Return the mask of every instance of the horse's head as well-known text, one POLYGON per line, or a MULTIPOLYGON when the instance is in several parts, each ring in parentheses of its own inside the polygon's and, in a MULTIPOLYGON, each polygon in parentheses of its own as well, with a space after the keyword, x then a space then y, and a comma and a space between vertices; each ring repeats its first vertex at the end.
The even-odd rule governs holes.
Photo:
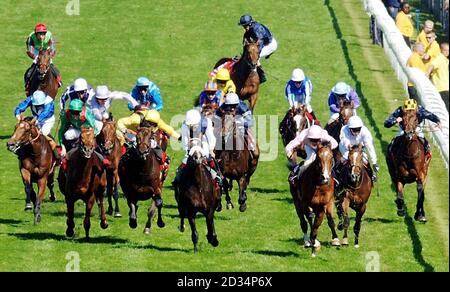
POLYGON ((95 137, 94 130, 95 129, 91 128, 82 127, 81 130, 81 137, 80 148, 82 153, 84 157, 89 159, 94 151, 96 147, 96 142, 95 137))
POLYGON ((251 42, 245 41, 245 46, 243 59, 248 63, 252 70, 256 70, 257 64, 258 66, 259 54, 259 41, 255 42, 251 42))
POLYGON ((306 107, 305 105, 301 105, 298 107, 294 108, 291 110, 292 114, 292 119, 294 120, 296 127, 296 131, 300 132, 301 131, 305 128, 307 127, 307 120, 305 116, 306 107))
POLYGON ((236 116, 235 108, 232 108, 228 111, 224 112, 223 116, 222 117, 222 136, 226 144, 230 137, 231 138, 232 138, 236 131, 236 123, 235 118, 236 120, 235 114, 236 116))
POLYGON ((402 120, 404 128, 404 131, 408 139, 408 140, 412 140, 416 134, 416 129, 418 124, 418 120, 417 115, 415 110, 405 110, 403 114, 402 120))
POLYGON ((362 170, 364 166, 363 163, 363 157, 362 144, 358 144, 360 145, 355 145, 350 148, 348 156, 348 160, 350 167, 350 181, 354 184, 358 183, 362 175, 362 170))
POLYGON ((8 140, 7 145, 8 150, 15 153, 24 145, 28 144, 37 138, 39 135, 38 129, 36 127, 36 118, 26 117, 21 116, 20 121, 16 124, 14 132, 10 139, 8 140))
POLYGON ((50 67, 51 62, 51 58, 50 51, 48 50, 40 50, 39 53, 37 60, 38 79, 42 80, 44 79, 50 67))
POLYGON ((201 114, 207 118, 212 118, 217 107, 217 104, 213 104, 209 103, 204 105, 201 110, 201 114))
POLYGON ((144 160, 146 160, 146 159, 150 153, 151 149, 156 147, 157 144, 155 136, 156 135, 156 131, 154 131, 154 127, 152 126, 146 127, 148 126, 140 126, 142 127, 138 127, 136 135, 137 147, 138 153, 140 157, 144 160))
POLYGON ((202 143, 200 138, 190 138, 189 141, 189 156, 188 160, 192 161, 196 165, 198 165, 202 163, 204 159, 203 151, 202 150, 202 143))
POLYGON ((109 155, 114 147, 114 145, 116 137, 116 123, 115 121, 111 121, 103 120, 103 127, 101 132, 99 136, 99 145, 101 149, 104 154, 109 155))
POLYGON ((333 157, 333 153, 329 144, 325 143, 326 144, 319 144, 317 152, 317 156, 316 161, 318 162, 321 173, 320 176, 320 184, 328 184, 331 178, 331 175, 334 161, 333 157))
POLYGON ((342 124, 345 125, 346 125, 350 117, 353 116, 354 110, 354 105, 353 101, 345 101, 344 99, 340 99, 339 102, 340 109, 339 118, 342 124))

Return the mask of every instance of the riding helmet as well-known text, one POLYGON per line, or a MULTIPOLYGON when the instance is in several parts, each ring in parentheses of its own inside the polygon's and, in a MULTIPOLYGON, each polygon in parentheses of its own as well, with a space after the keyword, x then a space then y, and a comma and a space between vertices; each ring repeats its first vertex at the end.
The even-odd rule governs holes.
POLYGON ((34 92, 31 98, 32 104, 35 106, 43 105, 45 102, 47 96, 43 91, 39 90, 38 90, 34 92))
POLYGON ((302 69, 298 68, 297 68, 292 71, 292 73, 291 80, 295 82, 300 82, 304 80, 305 79, 305 75, 302 69))
POLYGON ((342 95, 350 93, 349 92, 349 86, 344 82, 339 82, 332 88, 332 92, 338 95, 342 95))
POLYGON ((403 110, 416 110, 417 108, 417 102, 413 99, 409 99, 405 101, 403 106, 403 110))
POLYGON ((240 21, 239 21, 238 25, 243 26, 247 26, 251 24, 253 20, 251 15, 244 15, 240 17, 240 21))
POLYGON ((82 111, 83 106, 83 102, 79 99, 74 99, 70 101, 69 108, 70 111, 82 111))

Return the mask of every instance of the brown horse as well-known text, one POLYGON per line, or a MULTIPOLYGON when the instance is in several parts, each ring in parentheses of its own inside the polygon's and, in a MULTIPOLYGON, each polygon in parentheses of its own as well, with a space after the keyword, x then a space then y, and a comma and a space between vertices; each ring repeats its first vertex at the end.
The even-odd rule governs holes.
POLYGON ((305 247, 312 247, 312 255, 315 256, 320 247, 320 243, 317 239, 318 229, 322 223, 325 214, 326 214, 329 226, 332 232, 332 245, 336 246, 340 245, 338 237, 335 228, 335 224, 333 219, 334 189, 334 180, 332 176, 333 158, 333 154, 329 144, 319 145, 317 151, 315 160, 305 171, 299 181, 290 182, 290 188, 297 214, 300 220, 301 227, 304 237, 305 247), (311 230, 309 241, 307 236, 308 226, 306 219, 308 220, 311 230), (311 220, 314 213, 314 224, 311 220))
POLYGON ((59 86, 57 78, 51 69, 51 55, 49 50, 40 50, 37 60, 36 69, 34 73, 32 74, 29 87, 28 96, 33 94, 36 90, 40 90, 44 92, 48 95, 55 99, 59 86))
POLYGON ((340 197, 337 205, 340 222, 338 225, 338 229, 344 229, 344 234, 342 242, 343 245, 348 245, 348 234, 347 236, 350 221, 348 213, 348 208, 351 207, 356 213, 354 229, 355 237, 354 243, 355 247, 359 247, 358 243, 359 239, 359 234, 361 226, 362 218, 366 210, 367 203, 369 199, 373 186, 373 184, 367 168, 364 164, 362 143, 352 147, 349 152, 348 157, 348 163, 343 172, 344 194, 340 197))
POLYGON ((205 216, 208 230, 207 239, 210 244, 216 248, 219 244, 214 225, 214 213, 219 203, 220 198, 219 189, 215 187, 216 184, 210 173, 208 164, 202 154, 201 143, 201 139, 190 139, 190 155, 187 161, 186 167, 183 171, 180 180, 179 191, 175 192, 180 218, 180 223, 179 230, 183 233, 185 228, 183 219, 187 218, 191 228, 192 236, 192 241, 194 245, 194 252, 197 252, 198 234, 196 227, 195 220, 196 213, 200 212, 205 216))
POLYGON ((46 184, 50 191, 50 200, 53 201, 55 200, 53 189, 54 175, 54 170, 56 162, 49 143, 45 137, 36 126, 36 119, 31 117, 23 118, 22 115, 20 121, 16 124, 15 129, 13 134, 7 143, 8 150, 18 155, 19 161, 19 168, 25 188, 26 198, 26 211, 32 202, 34 206, 34 224, 40 223, 41 217, 41 205, 44 198, 46 184), (33 187, 33 183, 37 183, 38 191, 37 197, 33 187))
POLYGON ((148 210, 148 219, 144 231, 146 234, 150 234, 151 225, 151 221, 155 212, 156 206, 158 210, 158 216, 157 225, 161 228, 165 226, 162 218, 161 211, 163 202, 161 197, 162 193, 162 185, 160 171, 160 166, 153 148, 155 146, 158 132, 153 131, 152 127, 139 127, 136 134, 137 144, 137 148, 130 148, 126 154, 120 159, 119 166, 119 172, 120 184, 127 201, 130 210, 129 215, 129 226, 133 229, 137 227, 137 203, 144 200, 153 199, 152 204, 148 210))
MULTIPOLYGON (((308 128, 314 123, 314 118, 307 116, 306 105, 301 105, 296 108, 290 108, 283 119, 280 123, 279 128, 279 132, 281 136, 284 147, 285 146, 296 137, 297 133, 301 132, 303 129, 308 128)), ((294 156, 299 156, 305 159, 306 155, 304 149, 299 149, 294 155, 293 160, 296 161, 296 157, 294 156)))
POLYGON ((80 142, 76 150, 72 153, 68 162, 67 171, 67 175, 61 175, 61 170, 58 178, 60 184, 65 183, 64 192, 67 208, 67 223, 66 236, 70 237, 74 237, 74 208, 75 202, 81 199, 86 205, 84 223, 86 241, 90 239, 89 235, 91 211, 97 200, 100 210, 100 225, 102 229, 108 228, 103 201, 106 184, 106 175, 101 161, 94 153, 96 146, 96 142, 93 128, 86 128, 82 127, 80 142))
MULTIPOLYGON (((259 43, 247 42, 244 47, 244 52, 242 56, 236 63, 233 67, 232 71, 230 72, 230 76, 236 86, 236 92, 242 100, 249 100, 251 110, 253 111, 256 104, 260 82, 259 77, 257 71, 257 67, 259 56, 259 43)), ((220 65, 226 62, 231 60, 231 58, 222 58, 215 64, 214 68, 216 68, 220 65)))
POLYGON ((107 186, 108 206, 107 215, 114 215, 114 217, 122 217, 119 207, 118 201, 119 197, 118 186, 119 181, 118 168, 120 158, 122 154, 120 142, 116 134, 116 121, 103 120, 103 127, 101 131, 97 137, 97 144, 101 152, 111 163, 106 169, 107 186), (114 199, 115 206, 113 210, 112 201, 112 196, 114 199))
POLYGON ((416 128, 418 123, 417 115, 415 111, 405 111, 402 120, 404 127, 404 134, 398 137, 388 145, 388 154, 386 160, 390 175, 393 183, 396 188, 397 198, 395 201, 397 206, 397 214, 400 216, 406 216, 406 206, 404 202, 403 188, 405 184, 416 182, 418 195, 414 219, 421 222, 426 222, 424 207, 424 189, 430 160, 425 161, 425 150, 423 144, 420 142, 416 132, 416 128))

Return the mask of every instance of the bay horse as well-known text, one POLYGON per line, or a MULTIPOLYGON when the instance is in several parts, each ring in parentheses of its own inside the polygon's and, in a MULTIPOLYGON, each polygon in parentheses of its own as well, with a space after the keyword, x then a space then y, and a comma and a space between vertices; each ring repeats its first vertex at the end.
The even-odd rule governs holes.
MULTIPOLYGON (((260 81, 257 71, 257 67, 259 58, 259 42, 246 42, 244 46, 244 51, 242 56, 234 65, 230 73, 231 80, 233 81, 236 86, 236 92, 239 96, 241 100, 249 100, 250 107, 253 113, 257 100, 260 81)), ((223 63, 233 60, 230 58, 222 58, 215 64, 214 68, 216 68, 223 63)))
POLYGON ((416 129, 418 122, 416 111, 404 111, 402 122, 404 126, 404 134, 394 139, 388 146, 388 154, 386 160, 391 179, 396 189, 397 197, 395 201, 397 208, 397 214, 400 216, 406 216, 406 206, 404 202, 404 196, 403 191, 404 185, 416 182, 418 195, 414 220, 425 223, 427 220, 425 216, 424 205, 424 189, 430 160, 425 161, 425 150, 422 143, 417 136, 416 129))
POLYGON ((137 217, 138 201, 144 201, 150 199, 154 199, 148 210, 148 219, 144 231, 145 234, 149 234, 151 229, 151 221, 155 213, 155 209, 158 208, 158 216, 157 225, 161 228, 165 226, 162 218, 161 211, 163 202, 161 197, 162 193, 162 186, 160 165, 156 156, 154 148, 157 142, 156 142, 158 131, 153 131, 153 127, 138 127, 136 134, 136 138, 137 144, 136 148, 130 148, 126 154, 121 157, 119 164, 119 179, 122 190, 127 200, 127 203, 130 210, 129 215, 129 226, 133 229, 137 227, 137 217))
MULTIPOLYGON (((290 108, 283 119, 280 123, 279 128, 279 132, 281 136, 284 147, 285 146, 296 137, 297 134, 306 128, 308 128, 315 123, 314 119, 307 111, 305 105, 299 105, 301 106, 290 108)), ((293 155, 299 156, 304 159, 306 158, 306 153, 304 149, 300 149, 293 155)), ((294 156, 293 160, 295 161, 296 157, 294 156)))
POLYGON ((114 217, 118 218, 122 217, 119 206, 118 201, 119 197, 118 186, 119 182, 118 167, 120 158, 122 155, 122 148, 119 140, 116 134, 116 122, 111 120, 103 120, 103 128, 99 134, 96 138, 98 147, 100 148, 100 152, 112 163, 106 168, 107 188, 108 206, 107 215, 114 215, 114 217), (113 210, 112 198, 114 198, 114 208, 113 210))
POLYGON ((335 224, 333 219, 334 197, 334 180, 332 176, 333 160, 333 153, 329 144, 319 144, 317 150, 316 157, 312 164, 304 171, 299 181, 290 182, 290 190, 294 203, 297 214, 300 220, 300 224, 304 237, 304 241, 305 247, 312 247, 312 256, 316 256, 317 251, 320 249, 320 243, 317 239, 318 229, 322 223, 325 214, 332 233, 332 246, 339 246, 340 244, 335 228, 335 224), (307 236, 308 227, 307 220, 311 229, 310 237, 307 236), (312 220, 312 215, 314 215, 314 223, 312 220))
POLYGON ((338 230, 344 229, 344 234, 342 242, 343 245, 348 245, 348 235, 347 235, 350 222, 348 211, 349 207, 356 211, 354 230, 355 237, 354 242, 355 248, 359 247, 359 235, 361 226, 362 218, 366 210, 367 205, 373 186, 372 180, 368 170, 364 163, 363 156, 363 151, 362 144, 355 145, 349 150, 347 166, 344 167, 343 174, 344 194, 339 197, 339 201, 337 205, 339 218, 338 230))
MULTIPOLYGON (((91 211, 96 201, 98 202, 100 213, 100 227, 105 230, 108 226, 103 201, 106 184, 106 174, 102 162, 94 152, 96 145, 96 141, 93 128, 89 128, 81 127, 80 141, 76 149, 71 155, 68 161, 67 169, 67 173, 64 177, 65 183, 64 192, 67 208, 67 222, 66 237, 74 237, 74 206, 76 201, 81 200, 86 204, 85 215, 83 224, 85 231, 85 237, 88 242, 90 238, 89 234, 91 222, 90 224, 91 211)), ((59 178, 63 178, 60 174, 59 178)))
POLYGON ((186 166, 182 173, 180 180, 179 191, 175 193, 180 219, 179 231, 184 232, 185 228, 183 219, 187 218, 191 228, 191 236, 194 247, 194 252, 197 252, 198 234, 195 221, 196 213, 200 212, 205 216, 207 225, 207 240, 213 247, 217 247, 219 244, 215 230, 214 223, 214 213, 220 201, 220 194, 219 189, 216 184, 210 173, 208 164, 205 158, 202 154, 201 139, 195 138, 189 140, 189 155, 186 166))
POLYGON ((34 206, 33 212, 34 214, 34 224, 38 224, 41 220, 41 205, 44 199, 46 185, 49 189, 50 193, 50 200, 54 202, 55 198, 53 189, 54 177, 54 172, 56 161, 49 143, 45 137, 36 126, 36 118, 28 117, 25 118, 21 115, 13 134, 7 143, 7 149, 17 155, 19 160, 19 167, 25 189, 26 197, 26 210, 30 207, 31 201, 34 206), (37 196, 33 187, 33 183, 37 183, 37 196))
POLYGON ((50 50, 40 50, 37 60, 36 68, 34 73, 32 73, 28 89, 27 96, 32 95, 36 90, 40 90, 44 92, 48 95, 55 99, 59 86, 57 78, 51 69, 51 55, 50 50))
POLYGON ((221 148, 215 150, 220 169, 224 177, 223 184, 223 189, 226 195, 227 209, 234 208, 229 193, 232 187, 232 180, 237 180, 239 187, 239 197, 238 202, 240 206, 239 209, 243 213, 247 207, 246 203, 247 197, 246 190, 252 175, 256 169, 258 161, 254 159, 252 161, 249 149, 246 135, 241 135, 241 130, 237 126, 235 114, 235 109, 224 113, 222 117, 221 133, 217 140, 221 142, 221 148))

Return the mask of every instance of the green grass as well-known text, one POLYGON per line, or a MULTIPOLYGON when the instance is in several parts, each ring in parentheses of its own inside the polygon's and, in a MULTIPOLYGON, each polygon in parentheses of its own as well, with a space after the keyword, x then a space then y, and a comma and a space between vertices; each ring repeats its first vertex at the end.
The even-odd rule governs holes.
MULTIPOLYGON (((287 171, 281 141, 277 139, 278 155, 277 160, 260 163, 250 185, 247 212, 241 213, 236 209, 216 213, 216 228, 220 246, 214 249, 206 241, 206 225, 202 216, 197 220, 200 253, 193 254, 189 227, 183 235, 177 229, 179 221, 173 193, 169 188, 164 188, 165 207, 163 211, 166 228, 154 228, 149 237, 143 234, 147 203, 141 203, 138 215, 138 229, 130 230, 127 217, 119 219, 109 218, 109 229, 101 230, 96 216, 92 218, 91 243, 85 243, 82 222, 84 207, 80 202, 76 206, 76 239, 65 238, 65 204, 60 194, 56 203, 44 202, 41 225, 34 226, 32 214, 23 212, 25 194, 18 170, 16 157, 0 146, 0 169, 0 271, 64 271, 68 262, 65 258, 69 250, 80 253, 82 271, 365 271, 367 252, 378 251, 382 271, 448 271, 448 175, 436 148, 427 186, 425 206, 429 222, 424 225, 396 216, 393 191, 385 163, 383 150, 397 130, 383 129, 382 122, 401 101, 404 94, 381 49, 372 45, 367 35, 368 19, 359 0, 331 1, 284 1, 282 6, 273 1, 138 1, 103 1, 81 0, 81 15, 69 17, 65 13, 66 0, 32 2, 5 0, 0 14, 4 22, 2 77, 0 93, 4 110, 0 112, 0 138, 5 144, 14 126, 13 108, 23 99, 22 75, 31 62, 25 54, 24 39, 38 21, 45 21, 56 38, 58 51, 55 61, 67 86, 81 75, 94 85, 106 84, 115 90, 129 91, 139 75, 147 75, 160 87, 165 105, 162 115, 167 122, 175 115, 182 114, 191 107, 193 97, 198 94, 207 78, 207 72, 220 57, 239 55, 242 29, 236 25, 241 14, 248 12, 272 29, 280 48, 269 60, 262 60, 269 79, 261 88, 255 115, 278 115, 279 121, 288 107, 284 99, 284 85, 294 67, 302 67, 312 80, 314 87, 312 106, 323 124, 328 119, 327 94, 336 81, 344 80, 357 87, 363 102, 358 112, 373 133, 381 170, 378 184, 372 195, 362 226, 359 250, 352 247, 337 249, 329 246, 330 233, 326 223, 319 229, 319 238, 323 245, 318 257, 314 259, 301 245, 299 225, 287 184, 287 171)), ((405 193, 410 215, 415 205, 416 194, 414 185, 407 185, 405 193)), ((171 181, 183 153, 169 150, 173 162, 166 185, 171 181)), ((116 118, 127 115, 126 105, 118 102, 112 106, 116 118)), ((126 200, 121 199, 122 214, 127 215, 126 200)), ((237 193, 232 191, 233 202, 237 205, 237 193)))

